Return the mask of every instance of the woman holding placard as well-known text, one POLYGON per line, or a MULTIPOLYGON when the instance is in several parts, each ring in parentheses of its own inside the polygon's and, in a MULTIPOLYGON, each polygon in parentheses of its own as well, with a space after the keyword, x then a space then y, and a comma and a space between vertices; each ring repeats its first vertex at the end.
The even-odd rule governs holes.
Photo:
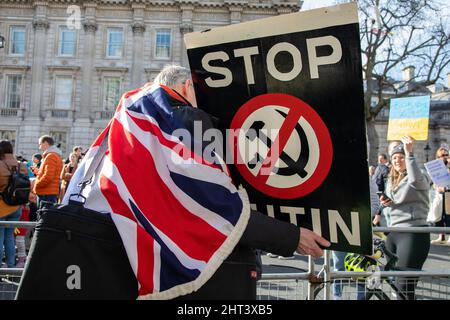
MULTIPOLYGON (((432 199, 427 221, 434 224, 435 226, 442 227, 450 226, 450 197, 449 186, 437 186, 435 184, 432 191, 431 189, 432 199)), ((449 149, 440 146, 436 153, 436 159, 442 160, 448 169, 449 162, 449 149)), ((441 233, 438 238, 431 241, 431 244, 446 245, 450 245, 450 238, 446 241, 445 237, 445 233, 441 233)))
MULTIPOLYGON (((420 169, 413 153, 413 138, 406 136, 401 139, 402 143, 390 148, 390 155, 392 164, 388 178, 385 193, 380 196, 380 200, 381 204, 384 208, 383 213, 386 217, 388 227, 418 227, 427 226, 426 220, 429 209, 429 193, 430 183, 428 175, 420 169)), ((429 233, 394 232, 390 232, 387 238, 386 247, 392 252, 398 256, 397 267, 404 270, 421 270, 426 259, 430 248, 430 242, 429 233)), ((411 301, 415 296, 414 292, 417 280, 413 279, 407 279, 403 278, 397 280, 397 286, 411 301)))

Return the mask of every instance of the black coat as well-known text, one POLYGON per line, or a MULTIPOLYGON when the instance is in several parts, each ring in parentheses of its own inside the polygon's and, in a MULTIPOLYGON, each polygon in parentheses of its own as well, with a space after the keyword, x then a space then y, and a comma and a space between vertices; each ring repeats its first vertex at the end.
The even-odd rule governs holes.
MULTIPOLYGON (((291 256, 296 249, 298 244, 300 235, 299 228, 293 224, 277 220, 262 214, 256 211, 252 211, 246 228, 238 244, 233 251, 209 281, 196 292, 179 298, 182 299, 205 299, 209 300, 216 299, 256 299, 256 283, 257 267, 255 249, 259 249, 279 255, 286 256, 291 256)), ((211 128, 217 128, 218 124, 218 120, 200 109, 174 101, 173 110, 174 117, 181 122, 192 135, 194 131, 194 121, 201 121, 203 132, 211 128)))
POLYGON ((389 169, 386 165, 382 164, 380 164, 376 167, 373 178, 375 181, 378 187, 378 191, 385 191, 386 182, 389 174, 389 169))

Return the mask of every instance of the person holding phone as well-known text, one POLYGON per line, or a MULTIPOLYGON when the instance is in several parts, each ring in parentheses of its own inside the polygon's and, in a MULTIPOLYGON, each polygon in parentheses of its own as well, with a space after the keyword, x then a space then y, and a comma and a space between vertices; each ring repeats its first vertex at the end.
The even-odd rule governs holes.
MULTIPOLYGON (((402 143, 394 147, 390 151, 390 155, 392 166, 389 173, 385 192, 380 195, 380 200, 382 207, 382 213, 386 216, 387 227, 415 227, 428 226, 426 221, 429 208, 429 195, 430 181, 428 175, 420 169, 413 153, 413 139, 409 136, 404 136, 401 140, 402 143)), ((407 270, 421 270, 429 252, 430 246, 430 233, 409 233, 391 232, 387 237, 386 246, 389 250, 398 255, 399 259, 397 265, 399 268, 407 270)), ((398 279, 397 286, 407 295, 408 299, 414 299, 415 281, 410 279, 398 279)), ((375 217, 373 223, 377 222, 375 217)))

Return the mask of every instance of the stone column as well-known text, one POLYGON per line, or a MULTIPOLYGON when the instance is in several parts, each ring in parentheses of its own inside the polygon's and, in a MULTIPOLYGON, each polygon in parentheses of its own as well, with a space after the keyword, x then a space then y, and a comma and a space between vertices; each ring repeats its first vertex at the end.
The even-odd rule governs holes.
POLYGON ((144 55, 144 33, 146 28, 144 21, 144 16, 145 4, 132 3, 133 15, 133 21, 132 25, 133 37, 133 55, 131 75, 131 89, 137 88, 143 85, 144 81, 142 77, 144 69, 143 65, 144 55))
POLYGON ((77 119, 82 118, 93 118, 93 114, 92 91, 92 82, 93 76, 92 74, 95 57, 95 34, 97 30, 97 26, 95 16, 96 4, 85 4, 86 9, 85 14, 85 18, 83 22, 84 36, 84 44, 82 66, 82 79, 81 90, 80 109, 77 113, 77 119))
POLYGON ((25 111, 26 116, 19 129, 20 142, 28 147, 23 149, 27 154, 31 154, 33 150, 37 150, 39 137, 43 132, 48 133, 46 128, 40 127, 43 123, 40 118, 44 116, 44 111, 46 107, 43 103, 43 95, 45 74, 47 37, 46 34, 49 27, 49 23, 47 19, 47 3, 35 1, 33 5, 35 8, 35 13, 32 24, 34 33, 33 54, 31 61, 31 89, 29 109, 25 111))
POLYGON ((34 118, 38 118, 40 115, 40 111, 46 107, 42 105, 42 95, 44 87, 44 73, 46 54, 46 47, 47 43, 46 38, 46 32, 49 27, 49 23, 47 19, 47 3, 43 2, 34 2, 35 10, 35 16, 32 24, 34 31, 34 46, 33 59, 31 71, 32 78, 31 97, 30 108, 28 116, 34 118))
POLYGON ((193 32, 193 16, 194 6, 190 5, 182 5, 181 7, 182 17, 180 27, 181 40, 180 51, 180 61, 181 65, 185 67, 189 67, 189 63, 187 55, 187 50, 184 41, 184 36, 186 33, 193 32))
POLYGON ((189 67, 189 63, 188 59, 186 46, 184 42, 184 34, 191 32, 193 32, 193 28, 192 24, 185 24, 180 26, 181 38, 181 50, 180 54, 181 60, 180 62, 182 66, 187 67, 189 67))
POLYGON ((88 118, 90 112, 94 111, 92 108, 92 77, 93 79, 92 73, 95 56, 95 33, 97 29, 96 23, 92 21, 86 21, 83 23, 84 33, 85 31, 84 46, 82 68, 82 89, 81 91, 82 93, 80 101, 81 102, 80 109, 78 115, 79 117, 88 118))
POLYGON ((131 79, 132 79, 132 89, 137 88, 143 85, 145 81, 142 78, 143 70, 143 63, 144 57, 143 53, 145 25, 139 22, 135 22, 132 26, 133 34, 133 59, 131 79))
POLYGON ((98 106, 92 95, 94 74, 93 74, 96 52, 95 50, 96 46, 95 36, 98 28, 96 20, 96 3, 84 3, 85 15, 82 23, 84 34, 82 58, 81 70, 81 95, 79 108, 75 110, 74 123, 72 127, 70 137, 72 138, 67 143, 71 146, 80 145, 84 148, 88 148, 92 141, 93 138, 91 124, 95 116, 95 112, 98 111, 98 106))

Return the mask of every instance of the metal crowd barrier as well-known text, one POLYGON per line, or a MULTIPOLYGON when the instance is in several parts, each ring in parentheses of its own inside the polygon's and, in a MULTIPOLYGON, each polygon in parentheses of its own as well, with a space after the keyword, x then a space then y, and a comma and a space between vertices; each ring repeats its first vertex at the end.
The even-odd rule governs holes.
MULTIPOLYGON (((308 272, 297 274, 264 274, 258 284, 258 299, 265 300, 281 300, 302 299, 314 300, 319 299, 330 300, 332 296, 333 283, 341 284, 344 293, 341 299, 354 300, 363 295, 367 290, 367 281, 373 280, 375 275, 380 283, 374 288, 380 290, 392 299, 398 299, 398 293, 383 280, 392 278, 396 279, 415 278, 415 280, 404 280, 416 284, 415 299, 437 299, 450 300, 450 270, 397 271, 359 272, 333 271, 331 251, 325 250, 323 266, 317 275, 314 271, 314 263, 310 256, 308 272)), ((450 233, 450 227, 401 227, 396 228, 380 227, 374 227, 372 232, 397 232, 420 233, 450 233)))
MULTIPOLYGON (((325 250, 323 267, 316 273, 316 266, 313 258, 309 255, 308 262, 308 272, 298 273, 263 274, 257 285, 257 300, 309 300, 322 299, 327 300, 331 299, 333 283, 341 285, 344 292, 343 299, 357 299, 362 290, 368 290, 366 282, 374 276, 374 272, 346 272, 342 271, 336 272, 332 270, 331 257, 331 251, 325 250)), ((450 270, 435 271, 425 270, 423 271, 378 271, 375 276, 380 280, 379 289, 394 299, 397 294, 383 280, 389 278, 412 278, 416 285, 415 294, 415 299, 441 299, 450 300, 450 270)), ((22 268, 0 268, 0 300, 9 300, 14 298, 23 270, 22 268)), ((374 227, 373 232, 397 232, 420 233, 450 233, 450 227, 408 227, 400 228, 374 227)), ((18 222, 0 221, 0 226, 8 227, 31 228, 36 227, 36 222, 18 222)))

